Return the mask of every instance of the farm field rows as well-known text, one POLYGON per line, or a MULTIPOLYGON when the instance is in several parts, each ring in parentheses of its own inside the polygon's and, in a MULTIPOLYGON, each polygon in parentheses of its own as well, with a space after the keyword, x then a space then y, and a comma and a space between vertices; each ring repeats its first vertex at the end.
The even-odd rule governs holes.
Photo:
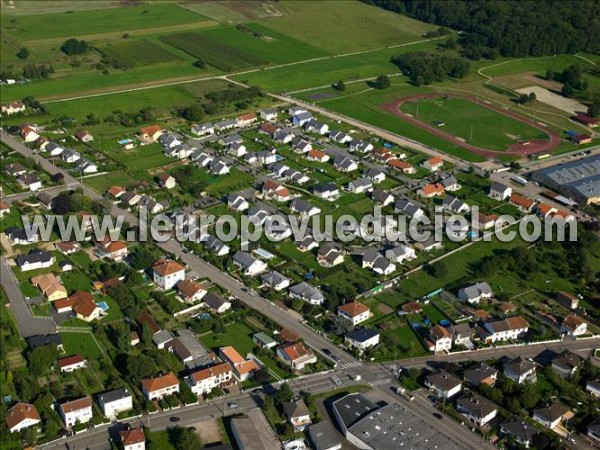
POLYGON ((105 55, 116 60, 125 67, 129 68, 173 61, 179 61, 180 58, 167 50, 147 40, 128 40, 124 42, 110 43, 97 48, 105 55))

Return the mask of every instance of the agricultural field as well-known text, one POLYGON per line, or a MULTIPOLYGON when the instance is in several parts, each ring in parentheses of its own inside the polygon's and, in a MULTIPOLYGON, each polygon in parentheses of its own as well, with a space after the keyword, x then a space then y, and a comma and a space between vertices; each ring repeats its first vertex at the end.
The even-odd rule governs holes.
POLYGON ((192 32, 184 32, 161 37, 161 40, 191 55, 220 70, 227 72, 263 65, 266 61, 257 56, 238 48, 233 47, 210 37, 202 33, 192 32))
POLYGON ((507 150, 514 142, 536 139, 547 140, 548 136, 535 128, 492 110, 483 105, 461 98, 450 98, 437 97, 405 102, 400 107, 401 111, 412 116, 420 121, 430 125, 439 122, 444 123, 438 127, 441 131, 449 133, 470 144, 487 149, 502 151, 507 150))
POLYGON ((321 49, 255 23, 245 24, 240 28, 230 27, 220 27, 206 30, 201 33, 210 38, 246 52, 252 54, 261 59, 276 64, 280 64, 320 57, 328 56, 329 53, 321 49))
POLYGON ((179 57, 158 45, 147 40, 142 39, 140 40, 129 40, 122 42, 113 42, 96 48, 106 56, 115 60, 125 67, 130 68, 175 61, 180 61, 179 57))
POLYGON ((90 11, 63 12, 54 14, 51 21, 46 14, 19 16, 3 14, 0 20, 0 24, 4 32, 22 43, 28 41, 58 38, 81 37, 88 35, 113 32, 123 33, 132 30, 171 26, 209 20, 207 18, 184 9, 172 3, 162 3, 158 4, 90 11))
POLYGON ((358 2, 350 1, 337 1, 333 2, 311 1, 289 2, 277 2, 276 7, 282 15, 263 18, 258 22, 269 28, 333 53, 352 52, 380 47, 386 47, 421 40, 423 35, 437 27, 358 2))

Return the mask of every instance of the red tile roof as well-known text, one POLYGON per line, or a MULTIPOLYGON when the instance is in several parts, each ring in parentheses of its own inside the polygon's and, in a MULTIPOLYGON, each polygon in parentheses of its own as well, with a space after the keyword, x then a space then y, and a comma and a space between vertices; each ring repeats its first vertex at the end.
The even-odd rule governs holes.
POLYGON ((158 377, 152 378, 142 379, 141 384, 146 391, 147 392, 152 392, 164 389, 172 386, 179 385, 179 381, 176 376, 172 371, 166 374, 158 377))
POLYGON ((358 301, 355 301, 338 307, 338 311, 343 311, 351 317, 355 317, 366 312, 370 312, 370 308, 363 304, 358 301))
POLYGON ((142 427, 137 427, 139 428, 134 428, 130 430, 125 430, 119 432, 122 444, 125 446, 133 445, 145 442, 145 437, 142 427))
POLYGON ((9 429, 15 427, 26 419, 30 419, 34 420, 41 421, 40 416, 35 406, 31 404, 19 402, 9 410, 6 419, 6 423, 9 429))
POLYGON ((156 272, 160 275, 164 277, 181 271, 185 271, 185 267, 178 263, 174 261, 170 260, 165 260, 161 259, 156 261, 152 267, 154 272, 156 272))
POLYGON ((79 364, 86 361, 84 359, 81 355, 74 355, 68 357, 62 358, 58 360, 59 366, 60 368, 64 368, 72 365, 79 364))

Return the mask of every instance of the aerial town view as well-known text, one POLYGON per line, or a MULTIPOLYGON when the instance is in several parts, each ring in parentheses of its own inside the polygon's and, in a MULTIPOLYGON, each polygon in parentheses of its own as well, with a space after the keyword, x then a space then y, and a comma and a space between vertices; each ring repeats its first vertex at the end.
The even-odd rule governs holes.
POLYGON ((600 0, 0 0, 0 450, 199 450, 600 449, 600 0))

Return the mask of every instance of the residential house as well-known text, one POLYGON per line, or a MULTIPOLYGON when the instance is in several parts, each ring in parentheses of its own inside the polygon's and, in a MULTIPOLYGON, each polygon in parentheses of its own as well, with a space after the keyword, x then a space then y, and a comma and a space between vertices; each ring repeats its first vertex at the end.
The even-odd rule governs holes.
POLYGON ((142 427, 136 427, 136 428, 124 430, 119 431, 119 435, 121 443, 123 450, 145 450, 145 444, 146 440, 144 431, 142 427))
POLYGON ((504 364, 503 371, 504 375, 518 384, 521 384, 525 382, 535 382, 537 377, 536 374, 536 364, 531 360, 522 358, 520 355, 504 364))
POLYGON ((336 201, 340 195, 339 190, 336 184, 332 182, 326 182, 313 186, 312 190, 314 195, 318 198, 330 201, 336 201))
POLYGON ((349 182, 346 188, 349 192, 353 193, 358 194, 366 192, 370 192, 373 188, 373 184, 370 178, 364 177, 349 182))
POLYGON ((0 219, 6 215, 10 214, 10 205, 6 203, 2 202, 0 202, 0 219))
POLYGON ((572 378, 575 373, 582 363, 582 358, 572 352, 568 350, 563 350, 560 354, 556 355, 552 360, 551 365, 553 371, 563 378, 568 379, 572 378))
POLYGON ((449 351, 452 347, 452 335, 448 329, 440 325, 436 325, 431 328, 429 334, 429 339, 426 341, 429 345, 428 349, 434 353, 443 352, 449 351))
POLYGON ((93 295, 86 291, 78 291, 67 298, 55 301, 53 305, 58 313, 73 312, 78 319, 88 322, 99 319, 102 314, 102 310, 93 300, 93 295))
POLYGON ((281 144, 285 144, 289 143, 293 140, 294 136, 294 134, 288 130, 277 130, 273 135, 273 139, 277 142, 281 144))
POLYGON ((576 295, 563 291, 561 291, 556 293, 556 301, 563 306, 569 309, 574 310, 578 308, 580 299, 576 295))
POLYGON ((497 182, 493 182, 490 187, 489 196, 494 199, 501 201, 503 201, 510 198, 512 194, 512 188, 501 183, 497 182))
POLYGON ((480 362, 470 369, 466 370, 463 375, 465 381, 471 385, 477 387, 483 384, 490 386, 492 386, 496 383, 498 375, 498 371, 484 362, 480 362))
POLYGON ((312 149, 306 154, 306 158, 308 161, 315 162, 325 163, 325 162, 329 161, 330 158, 328 154, 322 151, 316 150, 317 149, 312 149))
POLYGON ((8 163, 3 167, 3 171, 9 175, 13 177, 17 177, 21 175, 24 175, 27 171, 27 170, 22 164, 18 163, 8 163))
POLYGON ((511 317, 494 321, 488 321, 484 323, 484 328, 489 334, 485 337, 485 341, 494 343, 499 341, 508 340, 516 340, 523 339, 528 332, 529 326, 526 320, 520 316, 511 317))
POLYGON ((163 173, 158 177, 159 181, 159 185, 164 188, 168 189, 172 189, 176 187, 176 182, 175 178, 167 173, 163 173))
POLYGON ((194 303, 204 298, 207 293, 207 290, 201 284, 191 280, 185 279, 177 284, 177 288, 179 296, 188 304, 194 303))
POLYGON ((165 131, 158 125, 153 125, 141 128, 138 137, 139 140, 145 144, 151 144, 157 142, 161 136, 165 131))
POLYGON ((464 416, 470 421, 481 427, 486 425, 497 416, 498 408, 495 404, 484 397, 475 393, 470 392, 457 399, 456 404, 457 411, 464 416))
POLYGON ((462 381, 456 376, 442 369, 440 369, 426 376, 425 381, 425 385, 439 397, 449 398, 459 393, 462 389, 462 381))
POLYGON ((234 119, 222 119, 214 125, 214 129, 217 131, 224 131, 232 129, 236 127, 238 122, 234 119))
POLYGON ((51 156, 53 157, 60 156, 65 149, 61 146, 55 142, 51 142, 46 145, 44 150, 51 156))
POLYGON ((590 393, 592 396, 596 397, 600 397, 600 379, 596 379, 594 380, 588 380, 586 383, 586 391, 590 393))
POLYGON ((242 195, 235 193, 231 193, 227 198, 227 203, 228 207, 234 210, 239 212, 247 210, 250 206, 250 204, 242 195))
POLYGON ((303 126, 305 130, 309 132, 314 132, 323 135, 327 134, 329 131, 329 126, 326 124, 318 120, 313 118, 305 123, 304 124, 303 126))
POLYGON ((461 189, 461 185, 458 182, 458 181, 454 175, 448 175, 443 177, 439 180, 439 184, 441 184, 445 191, 453 192, 461 189))
POLYGON ((479 212, 475 218, 474 225, 475 225, 474 230, 487 230, 491 228, 494 228, 499 217, 499 216, 495 214, 491 214, 487 215, 479 212))
POLYGON ((302 216, 306 217, 310 217, 320 213, 321 209, 317 207, 311 205, 305 201, 301 199, 296 198, 291 202, 289 207, 291 211, 297 213, 302 216))
POLYGON ((10 433, 19 432, 25 429, 36 425, 41 422, 41 418, 37 409, 34 405, 22 402, 19 402, 9 409, 6 415, 5 422, 10 433))
POLYGON ((214 134, 215 130, 215 129, 214 125, 210 122, 204 122, 206 123, 192 125, 191 130, 192 134, 199 136, 210 135, 214 134))
POLYGON ((568 315, 565 319, 561 325, 560 332, 569 336, 574 337, 583 335, 587 333, 587 322, 579 316, 573 315, 568 315))
POLYGON ((416 204, 407 198, 399 198, 396 202, 394 207, 394 211, 398 213, 403 213, 412 218, 418 219, 425 216, 425 212, 416 204))
POLYGON ((338 247, 331 243, 327 242, 320 247, 317 256, 317 261, 321 266, 326 267, 333 267, 343 263, 344 261, 344 254, 338 247))
POLYGON ((367 168, 363 173, 364 176, 370 179, 373 183, 374 184, 378 184, 384 181, 385 181, 386 177, 385 173, 382 171, 378 169, 374 168, 367 168))
POLYGON ((294 137, 296 138, 293 138, 291 143, 293 151, 296 153, 302 154, 310 152, 312 149, 312 145, 307 141, 299 137, 294 137))
POLYGON ((375 346, 379 344, 380 340, 380 333, 376 330, 372 328, 363 328, 347 333, 345 336, 344 341, 347 346, 352 347, 357 349, 361 352, 375 346))
POLYGON ((174 337, 170 331, 166 330, 159 330, 153 334, 152 339, 153 343, 155 344, 158 349, 163 349, 167 348, 168 350, 168 345, 173 341, 174 337))
POLYGON ((405 261, 409 261, 413 260, 417 258, 416 251, 411 247, 407 245, 403 244, 398 245, 385 251, 385 257, 394 263, 402 263, 405 261))
POLYGON ((245 145, 242 143, 234 143, 227 146, 226 152, 231 155, 238 158, 243 156, 247 153, 247 149, 245 145))
POLYGON ((283 403, 283 412, 288 422, 293 426, 295 431, 302 431, 308 426, 312 424, 310 417, 310 412, 308 408, 302 399, 283 403))
POLYGON ((103 415, 110 419, 115 419, 119 413, 132 410, 133 408, 133 402, 132 397, 127 388, 119 388, 119 389, 108 391, 98 395, 97 400, 103 415))
POLYGON ((277 349, 277 356, 286 364, 295 370, 302 370, 307 364, 313 364, 317 362, 317 358, 313 351, 305 346, 302 342, 285 344, 277 349))
POLYGON ((357 161, 347 157, 340 156, 335 158, 333 165, 335 169, 339 171, 344 173, 348 173, 354 171, 358 169, 358 165, 357 161))
POLYGON ((252 277, 258 275, 266 270, 268 266, 265 262, 257 258, 255 258, 250 254, 244 251, 239 251, 234 254, 233 258, 233 262, 242 269, 244 275, 252 277))
POLYGON ((65 149, 61 154, 60 156, 63 161, 67 163, 75 163, 81 159, 81 154, 73 150, 67 149, 65 149))
POLYGON ((303 111, 305 112, 300 112, 294 115, 293 114, 291 118, 292 122, 292 125, 298 127, 298 126, 302 126, 306 123, 313 119, 313 117, 311 113, 307 111, 303 111))
POLYGON ((372 200, 376 203, 384 207, 394 202, 394 196, 385 190, 376 188, 372 192, 372 200))
POLYGON ((264 286, 266 286, 276 291, 282 291, 290 286, 291 279, 287 277, 276 271, 271 271, 260 276, 264 286))
POLYGON ((254 112, 250 112, 245 114, 241 115, 236 118, 237 127, 248 127, 254 123, 257 119, 256 115, 254 112))
POLYGON ((553 402, 548 406, 533 410, 533 420, 552 430, 558 427, 563 421, 568 420, 573 417, 574 413, 570 408, 557 402, 553 402))
POLYGON ((234 375, 238 381, 243 382, 250 378, 260 367, 254 359, 244 359, 233 346, 219 348, 219 357, 222 361, 230 364, 234 375))
POLYGON ((55 248, 63 254, 68 255, 77 252, 80 248, 80 244, 76 241, 61 241, 59 242, 55 242, 55 248))
POLYGON ((169 290, 175 287, 177 284, 185 279, 185 267, 176 262, 171 260, 159 259, 152 265, 153 279, 155 284, 162 290, 169 290))
POLYGON ((462 288, 459 289, 458 294, 459 299, 470 304, 479 304, 482 299, 489 299, 493 297, 493 292, 491 288, 488 283, 484 282, 480 282, 473 285, 462 288))
POLYGON ((306 234, 298 243, 298 250, 301 252, 307 252, 319 246, 319 243, 314 239, 312 235, 308 234, 306 234))
POLYGON ((264 349, 270 349, 276 346, 277 346, 277 342, 273 338, 266 334, 262 332, 261 332, 254 334, 252 337, 253 342, 260 347, 264 349))
POLYGON ((54 274, 50 273, 51 274, 43 274, 32 278, 31 283, 40 290, 47 300, 51 302, 62 299, 67 298, 67 289, 62 285, 58 279, 54 274))
POLYGON ((92 409, 92 400, 90 396, 86 396, 81 398, 59 404, 59 413, 66 427, 70 428, 74 425, 79 423, 83 424, 89 422, 92 418, 93 414, 92 409))
POLYGON ((104 240, 96 242, 94 252, 99 258, 103 258, 108 259, 115 261, 121 261, 128 256, 128 244, 124 242, 120 241, 113 241, 107 236, 104 240))
POLYGON ((22 113, 26 111, 26 107, 24 103, 17 101, 16 101, 4 104, 1 105, 1 113, 4 115, 12 115, 22 113))
POLYGON ((16 181, 21 187, 25 189, 29 189, 30 191, 34 192, 42 188, 42 182, 37 172, 31 172, 25 174, 18 177, 16 181))
POLYGON ((60 334, 54 333, 55 334, 36 335, 30 336, 25 338, 30 349, 34 350, 34 349, 48 345, 50 345, 57 349, 60 353, 64 351, 63 343, 60 334))
POLYGON ((598 418, 594 420, 588 425, 587 432, 587 436, 593 440, 594 441, 600 443, 600 418, 598 418))
POLYGON ((440 183, 436 183, 434 184, 427 184, 417 191, 417 194, 425 198, 432 198, 438 196, 444 195, 445 191, 443 185, 440 183))
POLYGON ((86 143, 92 142, 94 139, 93 135, 86 130, 82 129, 77 132, 76 131, 75 138, 81 142, 86 143))
POLYGON ((208 307, 213 313, 217 314, 221 314, 227 311, 231 308, 231 302, 222 297, 219 293, 211 292, 206 295, 203 301, 204 305, 208 307))
POLYGON ((263 184, 262 189, 263 196, 270 199, 281 202, 287 202, 290 198, 290 193, 288 189, 284 186, 274 181, 270 180, 266 180, 263 184))
POLYGON ((20 135, 24 140, 27 143, 35 142, 40 136, 37 132, 36 128, 28 124, 26 124, 20 127, 20 135))
POLYGON ((124 193, 120 196, 121 203, 122 202, 130 207, 137 205, 140 201, 142 197, 141 195, 134 192, 129 191, 124 193))
POLYGON ((455 214, 459 214, 468 212, 470 210, 470 206, 461 200, 455 197, 449 195, 443 200, 442 204, 443 208, 448 211, 455 214))
POLYGON ((373 150, 374 147, 370 142, 364 141, 357 139, 353 139, 349 144, 349 150, 352 152, 357 152, 365 154, 373 150))
POLYGON ((330 130, 329 133, 329 139, 337 143, 343 144, 349 142, 351 142, 353 138, 349 135, 341 131, 337 130, 330 130))
POLYGON ((338 312, 338 316, 350 321, 354 327, 355 326, 369 319, 371 315, 371 311, 369 307, 362 303, 357 300, 353 301, 353 302, 339 306, 337 312, 338 312))
POLYGON ((432 157, 424 162, 422 165, 423 167, 431 172, 435 172, 441 169, 444 163, 443 159, 438 157, 432 157))
POLYGON ((522 445, 527 449, 532 443, 534 436, 538 434, 539 430, 525 422, 516 416, 513 416, 500 424, 500 433, 522 445))
POLYGON ((322 292, 318 289, 305 282, 302 282, 298 284, 293 286, 289 290, 289 294, 290 298, 298 298, 303 300, 311 304, 316 305, 320 305, 324 303, 325 298, 322 292))
POLYGON ((233 371, 231 365, 227 362, 222 362, 209 367, 193 371, 189 376, 185 378, 185 382, 190 386, 190 388, 195 395, 203 395, 210 394, 212 390, 218 387, 226 386, 233 383, 233 371))
POLYGON ((185 159, 191 157, 197 149, 187 144, 183 144, 172 147, 164 148, 164 155, 171 158, 181 159, 185 159))
POLYGON ((204 241, 204 247, 212 252, 218 256, 224 256, 230 253, 230 247, 225 244, 213 235, 207 235, 204 241))
POLYGON ((52 266, 55 262, 54 256, 52 252, 44 251, 37 249, 32 249, 28 254, 17 256, 14 260, 17 266, 23 271, 35 270, 52 266))
POLYGON ((165 133, 160 136, 159 141, 162 146, 166 149, 170 149, 175 148, 180 146, 184 143, 183 139, 180 135, 171 133, 165 133))
POLYGON ((240 135, 236 133, 231 133, 233 134, 225 135, 220 137, 218 143, 226 147, 235 144, 243 144, 243 139, 240 135))
POLYGON ((520 211, 526 213, 530 213, 535 205, 535 201, 533 200, 515 193, 512 193, 509 198, 510 203, 517 207, 520 211))
POLYGON ((396 266, 387 259, 376 250, 377 249, 369 248, 364 251, 362 262, 362 268, 370 268, 376 273, 380 275, 388 275, 392 273, 396 270, 396 266))
POLYGON ((179 381, 173 372, 168 373, 157 377, 142 379, 140 383, 143 395, 149 400, 159 400, 169 395, 179 393, 179 381))
POLYGON ((230 166, 223 161, 217 160, 213 160, 208 164, 208 168, 213 174, 218 175, 225 175, 229 173, 230 171, 230 166))
POLYGON ((269 121, 276 120, 278 115, 278 111, 275 109, 266 109, 259 112, 259 115, 261 119, 269 121))
POLYGON ((85 359, 80 355, 71 356, 59 359, 58 362, 59 368, 61 373, 69 373, 75 370, 87 367, 85 359))

